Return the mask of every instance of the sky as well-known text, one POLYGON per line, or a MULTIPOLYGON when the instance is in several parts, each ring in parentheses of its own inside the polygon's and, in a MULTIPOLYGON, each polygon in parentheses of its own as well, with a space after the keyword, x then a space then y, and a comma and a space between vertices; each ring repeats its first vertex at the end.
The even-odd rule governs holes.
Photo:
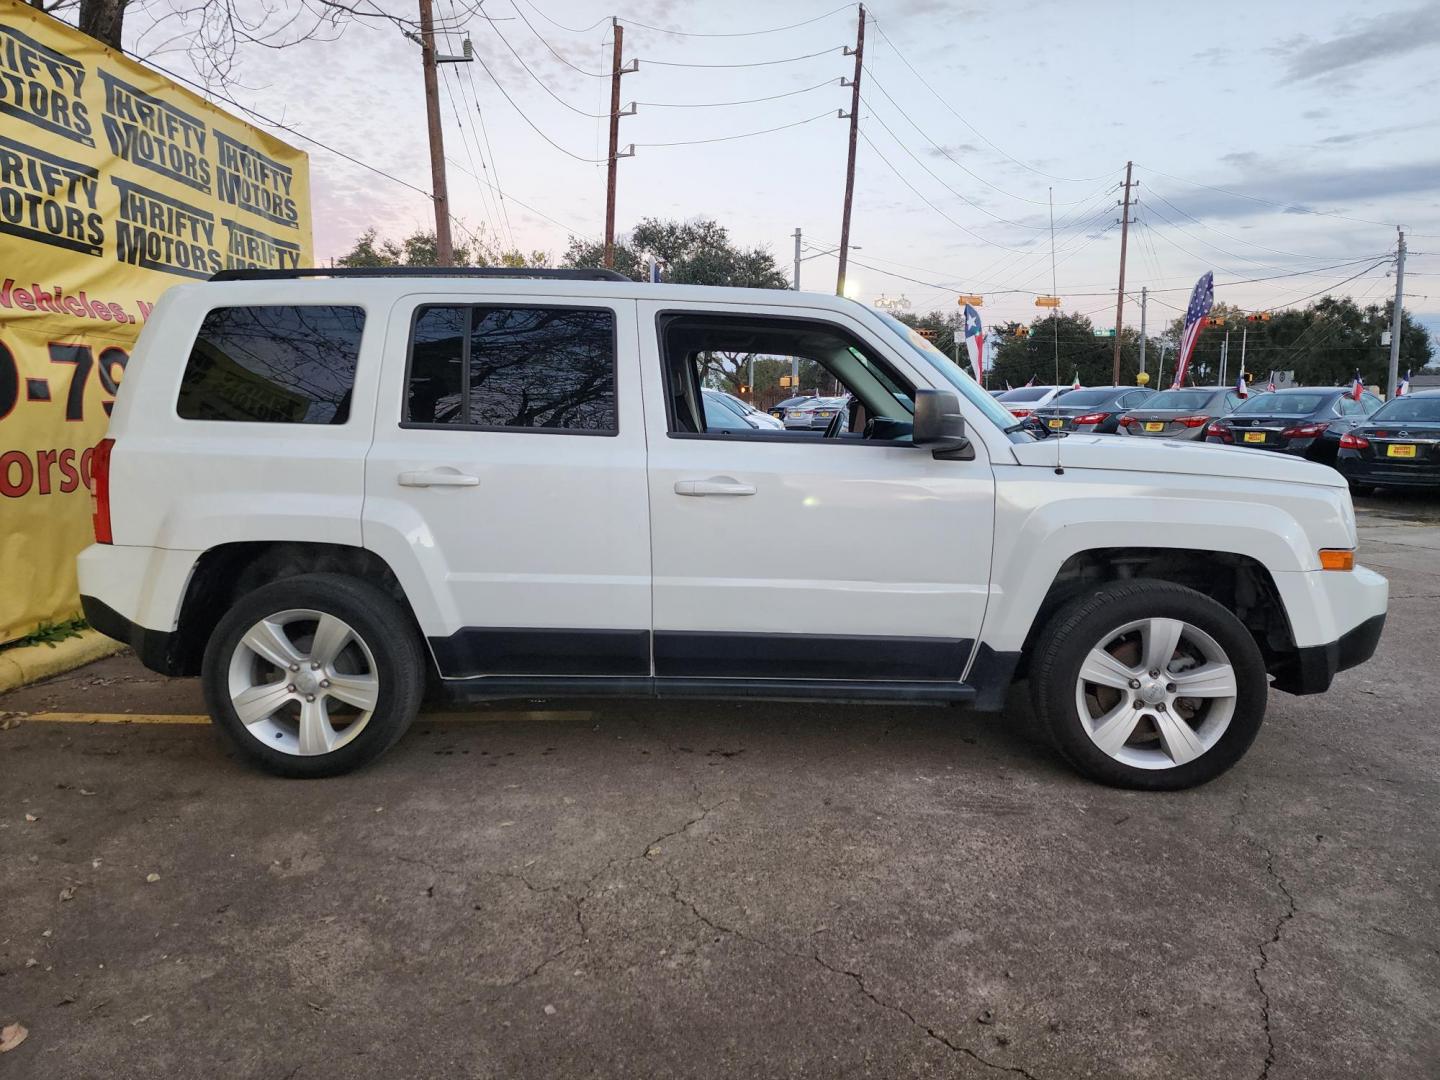
MULTIPOLYGON (((1218 2, 889 0, 868 6, 848 293, 866 301, 904 299, 912 311, 953 310, 958 293, 981 294, 989 322, 1035 317, 1034 294, 1052 291, 1051 200, 1053 196, 1055 287, 1064 308, 1113 324, 1121 238, 1119 198, 1127 160, 1134 163, 1124 322, 1139 325, 1141 286, 1150 288, 1149 328, 1176 317, 1200 273, 1214 270, 1217 299, 1246 308, 1285 308, 1328 292, 1371 303, 1392 295, 1396 224, 1407 229, 1406 306, 1436 333, 1440 318, 1440 3, 1218 2)), ((740 244, 766 246, 788 269, 798 227, 803 237, 802 288, 834 291, 848 133, 847 111, 858 9, 821 1, 624 0, 623 58, 639 67, 623 77, 621 143, 636 150, 618 163, 617 229, 645 217, 717 219, 740 244)), ((476 61, 441 67, 441 99, 452 212, 467 230, 559 259, 571 236, 602 236, 611 30, 609 6, 558 0, 435 0, 443 51, 458 55, 468 33, 476 61)), ((317 260, 342 254, 366 227, 392 238, 433 225, 420 51, 391 20, 364 18, 282 50, 242 44, 222 94, 294 130, 264 127, 310 151, 317 260), (296 131, 367 163, 387 178, 305 142, 296 131)), ((157 4, 130 16, 126 50, 193 77, 192 28, 174 18, 148 28, 157 4)), ((415 5, 378 0, 367 9, 412 18, 415 5)))

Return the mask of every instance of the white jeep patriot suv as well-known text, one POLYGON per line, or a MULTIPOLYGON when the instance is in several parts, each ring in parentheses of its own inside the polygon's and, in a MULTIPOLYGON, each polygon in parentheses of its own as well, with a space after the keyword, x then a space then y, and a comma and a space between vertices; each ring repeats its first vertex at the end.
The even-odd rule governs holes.
POLYGON ((334 775, 373 759, 400 738, 427 690, 451 700, 630 695, 949 703, 999 711, 1014 679, 1028 677, 1035 712, 1067 759, 1094 780, 1137 788, 1176 789, 1212 779, 1237 761, 1258 733, 1269 689, 1312 694, 1375 651, 1388 603, 1385 579, 1354 564, 1357 530, 1344 478, 1321 465, 1239 448, 1032 433, 923 338, 889 316, 846 299, 808 293, 638 284, 604 271, 300 271, 232 271, 166 292, 143 331, 94 465, 96 542, 78 557, 85 615, 160 673, 202 676, 211 715, 249 759, 283 776, 334 775), (794 358, 850 398, 826 430, 709 429, 701 390, 726 363, 790 370, 794 358))

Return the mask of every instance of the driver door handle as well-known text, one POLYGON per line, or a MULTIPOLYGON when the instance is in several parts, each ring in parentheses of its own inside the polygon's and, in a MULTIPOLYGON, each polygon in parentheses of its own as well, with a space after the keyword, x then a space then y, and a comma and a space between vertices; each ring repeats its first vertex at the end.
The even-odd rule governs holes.
POLYGON ((434 468, 431 469, 401 472, 398 476, 398 482, 401 486, 418 487, 446 486, 469 487, 478 486, 481 479, 477 476, 463 473, 447 468, 434 468))
POLYGON ((677 494, 684 496, 752 496, 756 494, 756 489, 753 485, 739 482, 729 477, 720 476, 702 480, 680 480, 675 483, 674 489, 677 494))

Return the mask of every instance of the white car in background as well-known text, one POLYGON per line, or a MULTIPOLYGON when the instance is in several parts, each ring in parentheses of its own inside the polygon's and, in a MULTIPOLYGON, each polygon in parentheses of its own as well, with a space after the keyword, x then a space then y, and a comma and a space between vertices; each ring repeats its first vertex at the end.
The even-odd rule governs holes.
POLYGON ((719 403, 728 408, 734 413, 746 421, 752 428, 760 430, 783 430, 784 426, 783 422, 756 408, 742 399, 725 391, 706 389, 703 393, 708 397, 719 399, 719 403))
POLYGON ((1024 419, 1037 409, 1047 405, 1058 395, 1074 387, 1052 385, 1034 385, 1015 388, 998 395, 996 399, 1018 419, 1024 419))

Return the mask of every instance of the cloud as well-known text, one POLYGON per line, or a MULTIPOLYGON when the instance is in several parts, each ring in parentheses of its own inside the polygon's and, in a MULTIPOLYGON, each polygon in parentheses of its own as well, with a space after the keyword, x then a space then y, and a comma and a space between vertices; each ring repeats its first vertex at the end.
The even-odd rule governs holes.
POLYGON ((1303 119, 1314 120, 1325 119, 1331 115, 1331 111, 1327 108, 1317 108, 1304 111, 1301 115, 1303 119))
POLYGON ((1323 42, 1291 40, 1290 46, 1282 42, 1281 47, 1289 57, 1287 81, 1303 80, 1378 60, 1390 59, 1440 44, 1440 5, 1431 4, 1411 11, 1386 13, 1357 24, 1357 28, 1351 32, 1323 42))
POLYGON ((1223 155, 1220 160, 1237 168, 1247 169, 1259 162, 1259 155, 1251 150, 1244 152, 1234 152, 1223 155))
POLYGON ((1210 217, 1235 219, 1273 213, 1278 209, 1291 214, 1322 213, 1383 198, 1440 193, 1440 160, 1419 161, 1406 164, 1367 165, 1301 172, 1287 171, 1276 161, 1255 159, 1233 179, 1216 181, 1216 187, 1243 193, 1252 198, 1239 198, 1206 188, 1197 188, 1180 195, 1166 191, 1189 214, 1198 218, 1210 217))
POLYGON ((953 157, 959 155, 981 153, 980 148, 970 143, 960 143, 958 144, 948 144, 928 149, 924 152, 929 156, 939 158, 953 157))

